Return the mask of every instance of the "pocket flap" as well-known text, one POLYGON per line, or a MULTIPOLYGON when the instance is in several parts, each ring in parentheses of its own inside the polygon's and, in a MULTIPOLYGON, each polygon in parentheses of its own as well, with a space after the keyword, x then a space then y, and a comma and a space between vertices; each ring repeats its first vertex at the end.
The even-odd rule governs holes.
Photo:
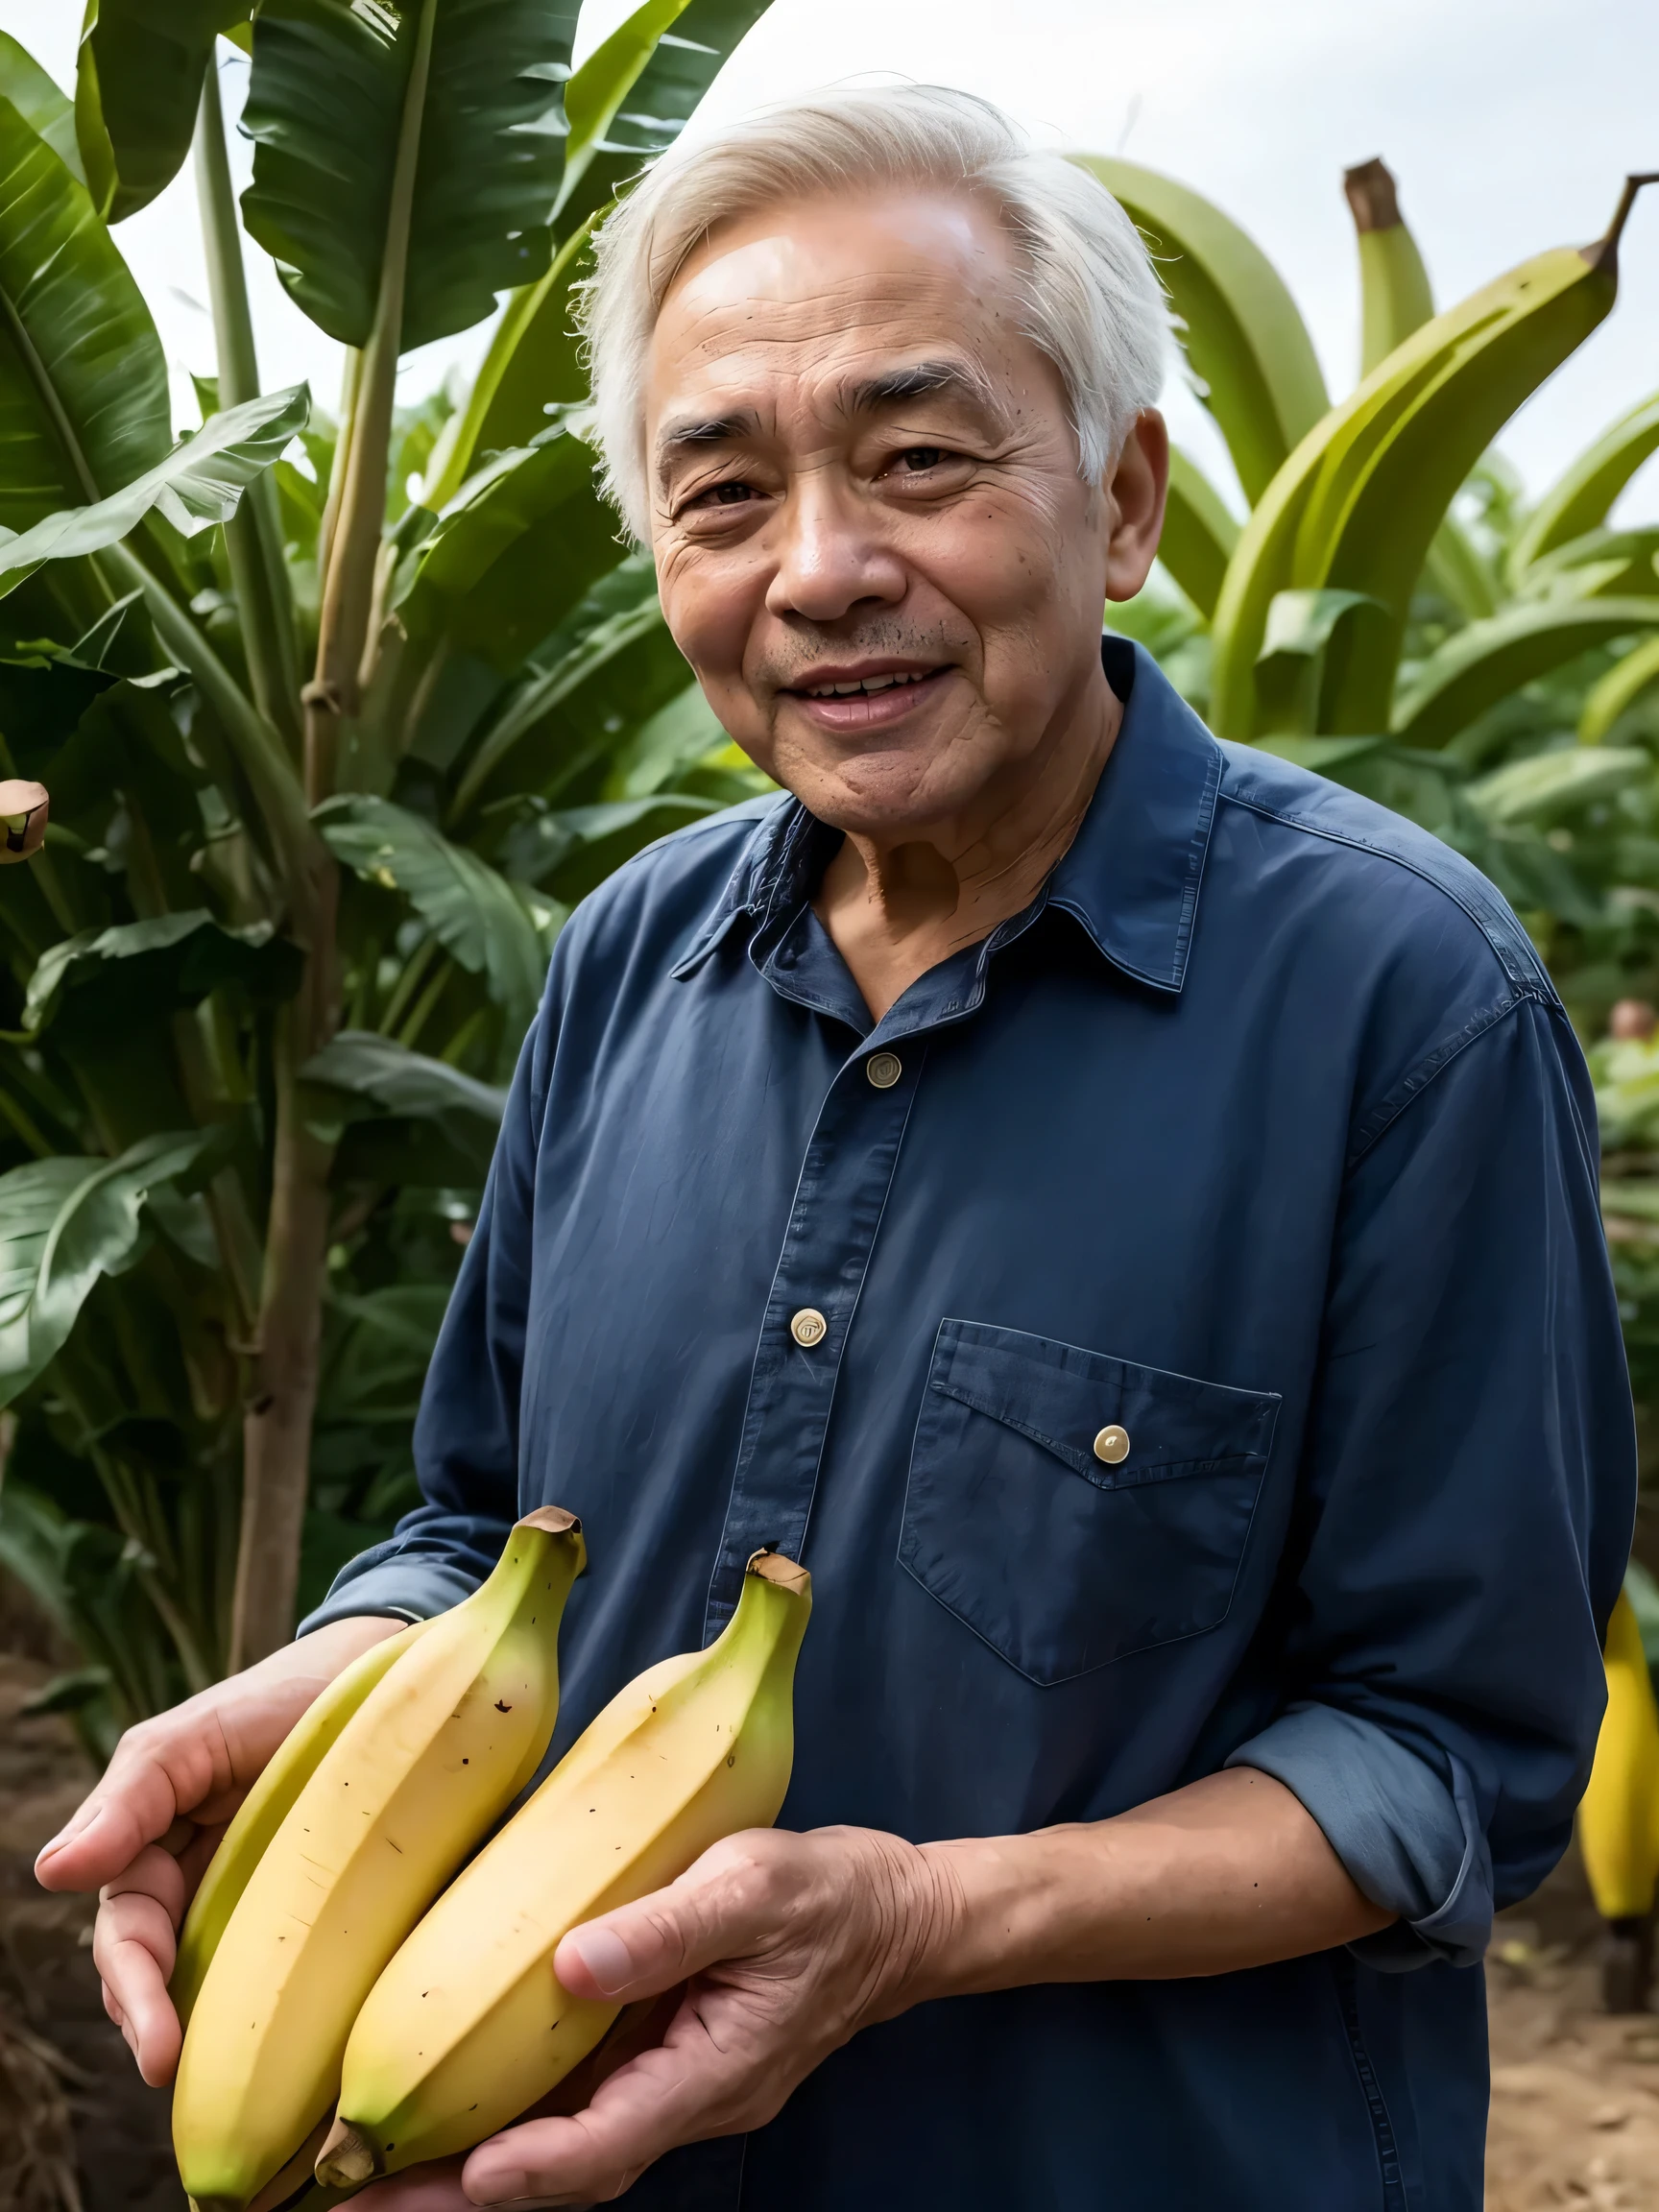
POLYGON ((1077 1474, 1103 1489, 1118 1489, 1267 1455, 1280 1401, 1279 1394, 1241 1390, 1118 1359, 1026 1333, 947 1317, 941 1325, 929 1380, 932 1389, 996 1420, 1045 1447, 1077 1474), (1127 1451, 1114 1463, 1096 1454, 1095 1439, 1114 1427, 1127 1438, 1127 1451))

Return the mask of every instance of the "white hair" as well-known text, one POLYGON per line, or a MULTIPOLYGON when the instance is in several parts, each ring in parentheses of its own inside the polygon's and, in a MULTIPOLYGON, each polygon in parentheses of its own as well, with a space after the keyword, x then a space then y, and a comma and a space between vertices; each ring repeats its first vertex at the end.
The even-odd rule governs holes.
POLYGON ((594 237, 594 275, 579 289, 577 316, 589 349, 594 434, 603 456, 605 491, 641 543, 649 538, 650 493, 644 441, 644 384, 651 336, 667 293, 689 257, 716 228, 768 205, 897 183, 924 183, 978 196, 993 207, 1014 241, 1019 263, 1023 330, 1063 379, 1084 480, 1098 481, 1115 460, 1139 411, 1158 401, 1171 353, 1167 299, 1142 241, 1121 206, 1095 178, 1061 156, 1034 150, 1014 123, 988 101, 930 84, 878 89, 836 89, 777 106, 666 157, 627 195, 594 237))

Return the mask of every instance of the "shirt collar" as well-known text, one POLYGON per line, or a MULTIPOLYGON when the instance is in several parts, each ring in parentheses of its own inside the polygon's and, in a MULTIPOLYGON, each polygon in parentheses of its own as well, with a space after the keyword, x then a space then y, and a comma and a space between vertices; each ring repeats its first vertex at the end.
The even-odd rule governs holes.
MULTIPOLYGON (((1101 641, 1108 678, 1125 706, 1119 733, 1078 833, 1054 871, 1044 902, 1070 914, 1105 958, 1129 976, 1168 993, 1182 990, 1223 761, 1220 747, 1142 646, 1109 634, 1101 641)), ((742 919, 752 924, 757 939, 787 921, 814 886, 839 838, 794 799, 774 802, 760 819, 692 945, 672 972, 678 978, 692 974, 742 919)))

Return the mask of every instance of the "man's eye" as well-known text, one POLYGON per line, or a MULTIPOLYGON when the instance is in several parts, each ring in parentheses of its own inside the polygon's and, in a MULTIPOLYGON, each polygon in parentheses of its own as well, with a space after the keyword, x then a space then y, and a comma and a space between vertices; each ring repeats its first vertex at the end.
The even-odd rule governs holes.
POLYGON ((921 445, 906 449, 898 457, 901 468, 907 472, 926 472, 938 467, 947 457, 944 448, 928 445, 921 445))
POLYGON ((695 495, 689 503, 692 507, 732 506, 745 503, 755 496, 752 487, 738 480, 728 480, 715 485, 695 495))

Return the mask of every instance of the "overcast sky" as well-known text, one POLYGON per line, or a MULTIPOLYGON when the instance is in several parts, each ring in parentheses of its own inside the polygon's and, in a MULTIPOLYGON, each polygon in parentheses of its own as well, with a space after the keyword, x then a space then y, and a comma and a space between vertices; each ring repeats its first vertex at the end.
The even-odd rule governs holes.
MULTIPOLYGON (((1626 170, 1659 170, 1659 0, 776 0, 704 103, 710 121, 795 91, 878 71, 952 84, 997 99, 1052 143, 1123 154, 1203 190, 1254 234, 1284 274, 1308 321, 1334 395, 1355 380, 1358 290, 1340 171, 1376 154, 1389 161, 1442 305, 1548 245, 1587 242, 1604 229, 1626 170)), ((1659 386, 1659 185, 1641 200, 1625 236, 1620 302, 1611 317, 1506 432, 1501 444, 1536 489, 1609 420, 1659 386)), ((159 200, 116 233, 150 301, 176 373, 209 370, 214 356, 189 170, 159 200)), ((266 383, 310 378, 322 404, 334 402, 340 355, 284 299, 260 252, 249 251, 266 383)), ((0 22, 69 86, 81 10, 66 0, 0 0, 0 22)), ((401 373, 404 396, 413 397, 482 349, 477 331, 413 355, 401 373)), ((1218 444, 1188 394, 1167 397, 1178 434, 1221 474, 1218 444)), ((1620 507, 1624 521, 1659 518, 1659 466, 1649 465, 1620 507)), ((588 0, 579 53, 627 13, 630 0, 588 0)), ((223 46, 227 104, 239 108, 246 65, 223 46)))

